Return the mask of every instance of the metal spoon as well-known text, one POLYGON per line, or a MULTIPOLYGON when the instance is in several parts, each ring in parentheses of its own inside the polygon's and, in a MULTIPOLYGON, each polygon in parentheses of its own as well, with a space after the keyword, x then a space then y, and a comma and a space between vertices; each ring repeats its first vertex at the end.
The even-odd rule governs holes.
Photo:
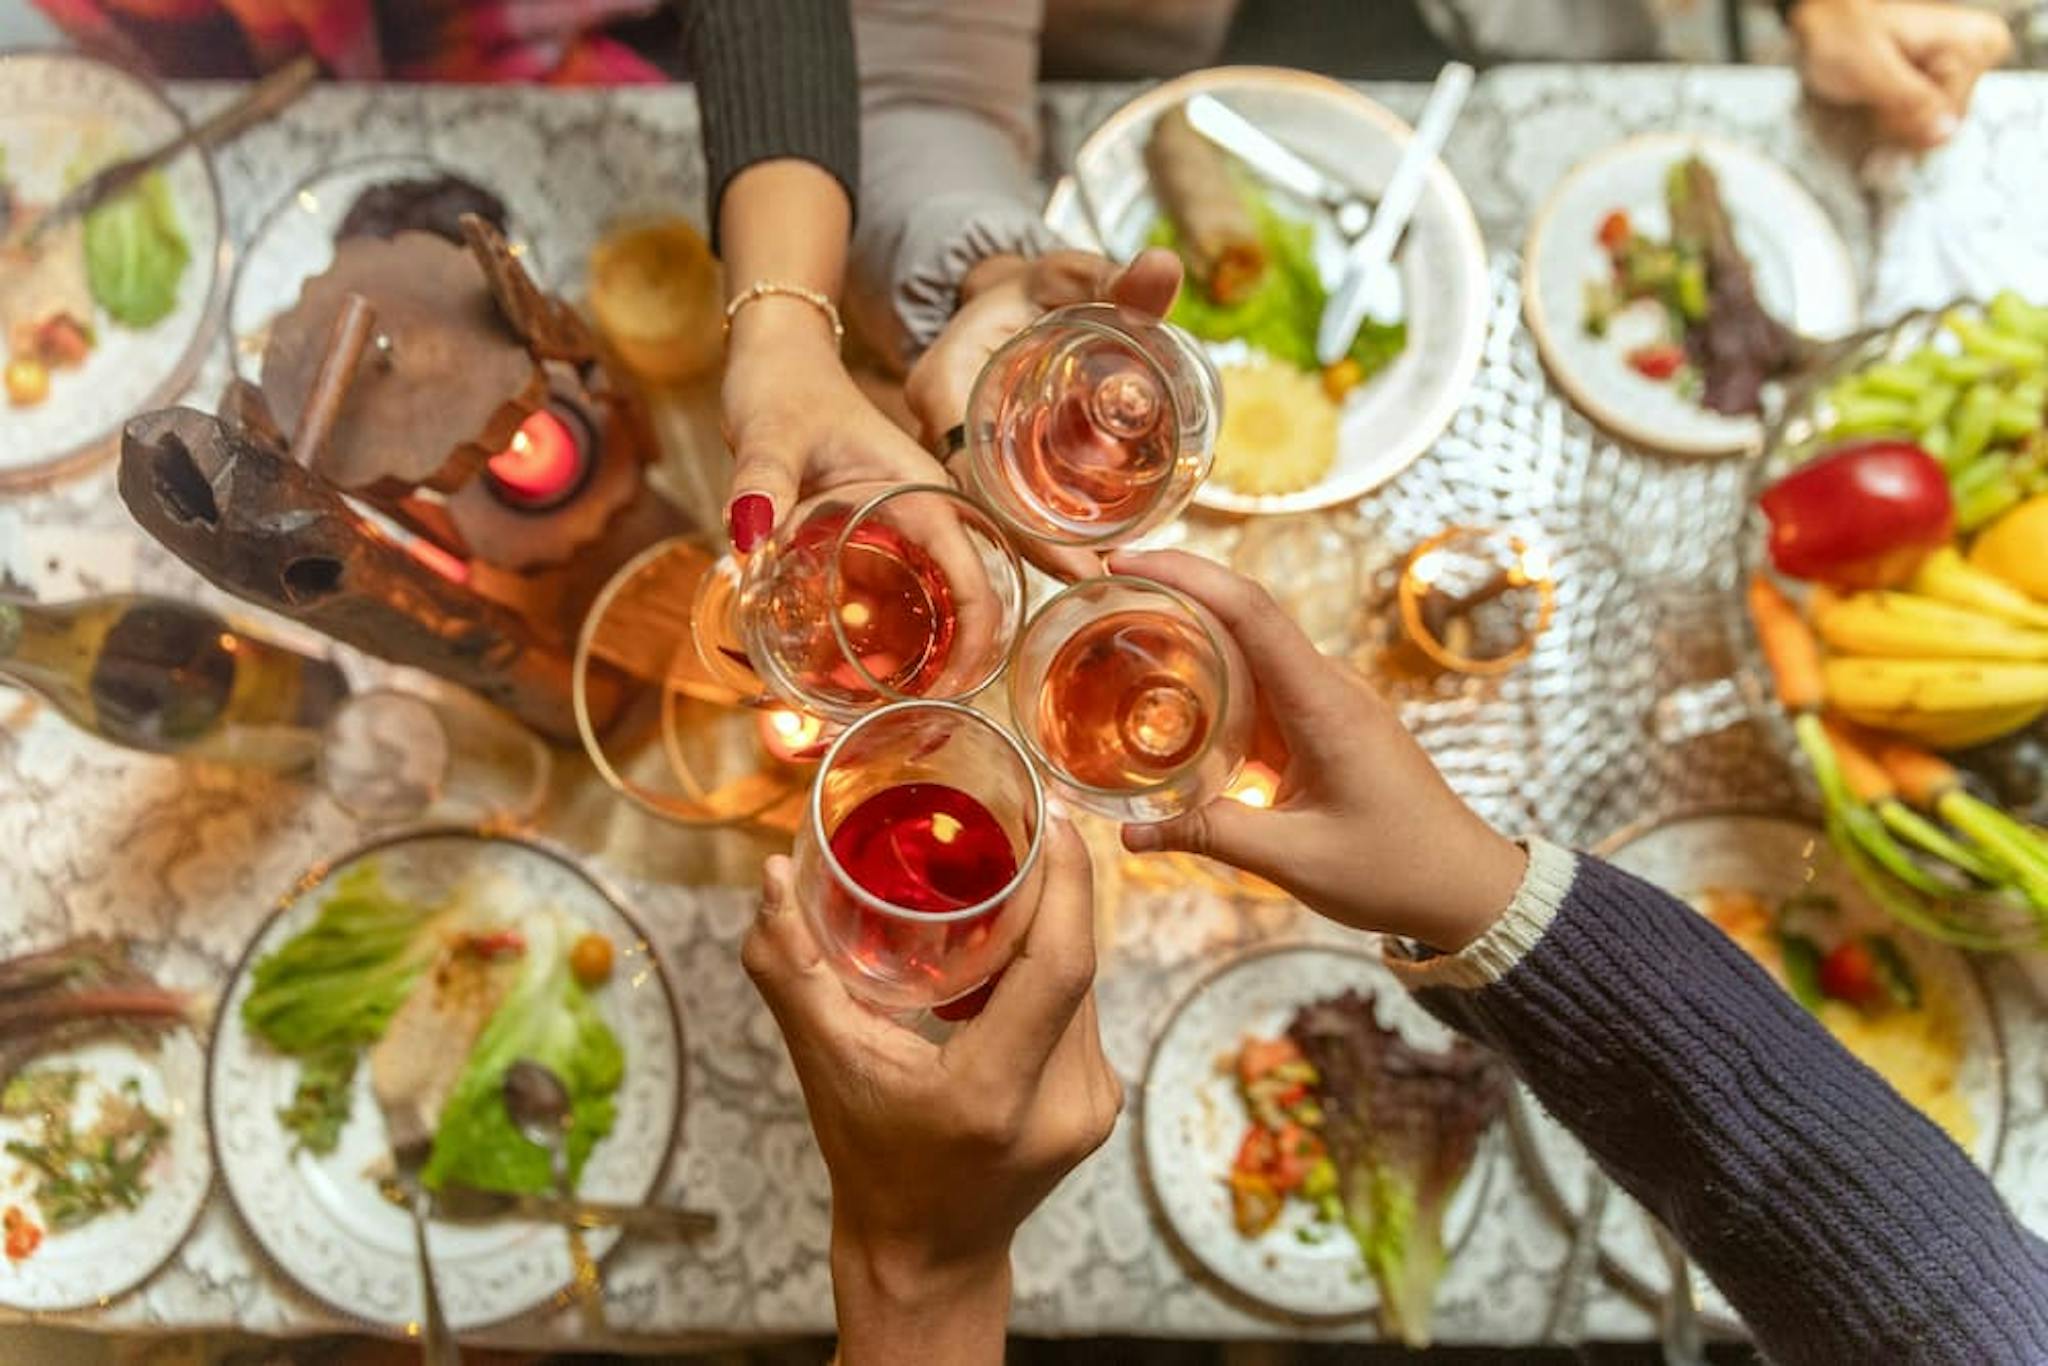
MULTIPOLYGON (((573 1125, 572 1099, 565 1084, 553 1070, 532 1059, 518 1059, 506 1070, 501 1089, 509 1118, 525 1139, 549 1151, 552 1179, 561 1200, 573 1200, 567 1153, 568 1132, 573 1125)), ((591 1329, 603 1328, 603 1289, 594 1259, 589 1254, 580 1225, 572 1221, 565 1223, 572 1265, 572 1285, 591 1329)))

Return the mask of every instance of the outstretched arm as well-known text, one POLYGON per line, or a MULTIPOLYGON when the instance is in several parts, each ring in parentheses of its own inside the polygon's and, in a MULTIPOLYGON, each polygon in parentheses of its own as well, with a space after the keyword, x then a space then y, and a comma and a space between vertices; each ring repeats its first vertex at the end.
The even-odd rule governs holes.
POLYGON ((1638 1199, 1659 1215, 1736 1306, 1770 1359, 1789 1362, 2036 1362, 2048 1360, 2048 1246, 2019 1225, 1984 1174, 1946 1137, 1838 1043, 1731 940, 1680 901, 1600 861, 1533 840, 1524 852, 1487 827, 1450 790, 1391 710, 1355 673, 1321 655, 1262 590, 1214 564, 1167 552, 1116 556, 1112 568, 1158 579, 1204 602, 1240 642, 1268 717, 1288 750, 1279 801, 1263 812, 1224 799, 1161 827, 1126 827, 1128 847, 1190 849, 1248 869, 1282 885, 1331 920, 1420 942, 1444 955, 1393 964, 1430 1008, 1500 1053, 1544 1103, 1638 1199))

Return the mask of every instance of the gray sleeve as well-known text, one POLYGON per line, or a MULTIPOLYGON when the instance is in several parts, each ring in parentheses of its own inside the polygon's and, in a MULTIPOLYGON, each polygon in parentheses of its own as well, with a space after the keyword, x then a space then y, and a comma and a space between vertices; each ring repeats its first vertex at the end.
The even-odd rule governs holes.
POLYGON ((1000 253, 1038 254, 1059 243, 1039 218, 1042 191, 1030 169, 1037 145, 1036 78, 1041 0, 856 0, 856 41, 861 69, 863 163, 859 227, 855 237, 845 306, 855 327, 901 365, 929 346, 957 306, 960 281, 979 261, 1000 253))

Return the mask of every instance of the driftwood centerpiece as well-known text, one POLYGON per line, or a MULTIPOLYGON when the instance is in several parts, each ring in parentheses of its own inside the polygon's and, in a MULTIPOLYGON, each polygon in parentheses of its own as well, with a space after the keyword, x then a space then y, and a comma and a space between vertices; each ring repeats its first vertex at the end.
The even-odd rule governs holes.
MULTIPOLYGON (((677 511, 650 491, 643 475, 656 446, 635 397, 612 382, 590 331, 571 306, 540 289, 496 228, 473 216, 464 219, 465 246, 418 232, 339 241, 333 263, 273 325, 260 389, 232 388, 217 419, 186 408, 142 415, 126 428, 119 489, 140 523, 218 586, 394 662, 420 667, 475 689, 556 740, 574 740, 568 661, 589 601, 616 567, 653 541, 688 530, 677 511)), ((601 726, 617 698, 599 681, 589 700, 601 726)))
POLYGON ((125 432, 118 484, 125 503, 150 533, 222 589, 378 656, 429 670, 478 692, 552 738, 572 742, 577 732, 569 703, 569 657, 520 613, 473 592, 430 561, 410 552, 356 512, 338 492, 252 433, 190 408, 158 411, 132 421, 125 432))

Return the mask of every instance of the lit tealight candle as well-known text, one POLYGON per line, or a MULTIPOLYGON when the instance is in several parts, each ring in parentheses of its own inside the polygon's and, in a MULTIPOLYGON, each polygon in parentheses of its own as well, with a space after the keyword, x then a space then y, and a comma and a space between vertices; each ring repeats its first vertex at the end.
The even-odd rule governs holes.
POLYGON ((1270 767, 1255 761, 1246 764, 1235 781, 1226 790, 1224 796, 1253 808, 1268 808, 1272 806, 1279 790, 1280 778, 1270 767))
POLYGON ((809 713, 787 708, 773 708, 762 713, 757 723, 762 744, 771 756, 786 763, 807 763, 817 761, 823 754, 826 725, 823 719, 809 713))
POLYGON ((567 500, 583 483, 588 458, 583 445, 562 415, 545 407, 530 414, 518 429, 507 449, 488 459, 487 468, 492 487, 501 499, 513 507, 532 510, 552 508, 567 500))

